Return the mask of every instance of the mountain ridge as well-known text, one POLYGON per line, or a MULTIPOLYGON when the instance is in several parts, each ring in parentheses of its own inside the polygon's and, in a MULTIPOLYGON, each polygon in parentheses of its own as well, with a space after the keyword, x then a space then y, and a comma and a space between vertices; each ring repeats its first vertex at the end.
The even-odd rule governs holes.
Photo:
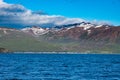
POLYGON ((16 52, 37 52, 57 52, 79 52, 104 52, 111 53, 116 52, 114 53, 120 52, 120 45, 119 47, 120 41, 120 26, 104 25, 98 25, 87 23, 83 23, 79 24, 73 24, 65 25, 57 27, 56 26, 49 28, 44 28, 37 26, 28 27, 21 29, 14 29, 1 27, 0 30, 0 47, 9 49, 10 50, 16 52))

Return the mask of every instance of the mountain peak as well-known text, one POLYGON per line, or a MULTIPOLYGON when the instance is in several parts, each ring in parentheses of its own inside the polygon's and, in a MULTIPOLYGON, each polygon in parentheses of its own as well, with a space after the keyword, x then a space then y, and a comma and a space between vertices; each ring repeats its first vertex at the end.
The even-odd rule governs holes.
POLYGON ((21 31, 32 34, 37 36, 45 34, 48 32, 48 28, 43 28, 36 26, 31 26, 33 27, 29 27, 21 29, 21 31))

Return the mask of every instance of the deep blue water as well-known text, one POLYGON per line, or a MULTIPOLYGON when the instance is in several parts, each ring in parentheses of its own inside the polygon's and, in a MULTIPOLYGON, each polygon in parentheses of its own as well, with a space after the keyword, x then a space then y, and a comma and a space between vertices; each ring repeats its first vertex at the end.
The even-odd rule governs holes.
POLYGON ((120 80, 120 55, 115 54, 115 55, 110 54, 104 55, 106 54, 0 54, 0 80, 120 80))

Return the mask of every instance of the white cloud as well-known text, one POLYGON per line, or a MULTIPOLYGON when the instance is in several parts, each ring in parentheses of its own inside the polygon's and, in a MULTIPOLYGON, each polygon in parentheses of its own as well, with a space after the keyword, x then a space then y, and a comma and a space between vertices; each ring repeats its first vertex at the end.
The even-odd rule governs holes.
POLYGON ((99 25, 104 25, 111 24, 112 25, 109 21, 101 20, 102 21, 97 20, 93 20, 92 22, 91 20, 91 23, 99 25))
POLYGON ((78 23, 84 21, 83 19, 77 18, 69 18, 59 15, 43 15, 42 13, 40 14, 41 13, 37 14, 33 13, 34 12, 30 10, 25 8, 24 6, 17 4, 9 4, 2 1, 4 0, 0 0, 0 24, 15 24, 30 25, 38 25, 47 24, 60 25, 67 24, 78 23))
POLYGON ((0 4, 3 3, 3 0, 0 0, 0 4))
POLYGON ((3 4, 7 4, 2 0, 0 0, 0 6, 3 4))

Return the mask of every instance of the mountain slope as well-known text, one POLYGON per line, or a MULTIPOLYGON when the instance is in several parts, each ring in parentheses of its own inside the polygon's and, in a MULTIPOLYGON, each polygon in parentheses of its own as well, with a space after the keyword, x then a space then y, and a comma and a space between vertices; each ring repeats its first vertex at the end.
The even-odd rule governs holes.
POLYGON ((68 29, 66 28, 60 30, 56 32, 52 32, 53 35, 51 36, 56 37, 66 37, 77 40, 88 40, 99 41, 103 41, 116 42, 120 42, 120 27, 114 27, 103 26, 99 27, 95 28, 97 27, 91 27, 85 30, 84 29, 83 27, 76 27, 68 29))
POLYGON ((29 52, 33 51, 35 52, 42 51, 59 51, 60 48, 56 45, 54 44, 52 44, 48 42, 38 40, 34 37, 28 34, 24 33, 23 32, 14 30, 15 31, 10 31, 9 28, 6 32, 8 33, 6 35, 3 30, 0 30, 0 37, 1 35, 0 40, 0 47, 6 48, 12 51, 31 51, 29 52))
POLYGON ((51 28, 45 28, 37 27, 25 28, 20 30, 14 29, 4 28, 0 28, 0 47, 5 48, 12 51, 17 51, 15 52, 21 51, 25 52, 25 51, 29 52, 33 51, 34 52, 50 52, 57 51, 78 52, 96 52, 101 53, 99 52, 106 53, 120 53, 120 28, 119 26, 103 25, 97 25, 89 23, 76 23, 78 24, 73 24, 60 26, 56 26, 51 28))

